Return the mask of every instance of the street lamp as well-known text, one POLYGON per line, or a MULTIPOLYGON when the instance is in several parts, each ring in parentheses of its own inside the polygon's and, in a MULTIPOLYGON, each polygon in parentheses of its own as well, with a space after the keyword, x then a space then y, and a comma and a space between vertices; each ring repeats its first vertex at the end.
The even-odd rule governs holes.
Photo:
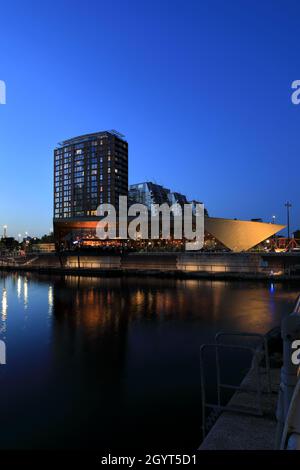
POLYGON ((274 214, 272 217, 272 223, 275 224, 276 218, 276 217, 274 214))
POLYGON ((287 221, 288 235, 288 239, 290 239, 290 209, 292 206, 292 205, 288 200, 285 204, 285 206, 287 209, 287 221))

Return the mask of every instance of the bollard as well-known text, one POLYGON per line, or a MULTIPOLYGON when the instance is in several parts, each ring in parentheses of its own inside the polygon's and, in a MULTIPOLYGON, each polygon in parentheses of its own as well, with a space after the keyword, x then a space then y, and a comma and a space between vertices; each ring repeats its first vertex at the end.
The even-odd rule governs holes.
POLYGON ((292 313, 284 318, 281 323, 281 335, 283 342, 283 365, 281 369, 281 380, 276 414, 277 424, 275 448, 279 450, 285 423, 288 413, 291 401, 297 381, 297 374, 298 366, 292 363, 292 355, 293 351, 292 346, 293 340, 300 340, 300 295, 297 300, 296 304, 292 313))
POLYGON ((298 380, 294 390, 285 424, 281 440, 280 450, 300 450, 300 391, 299 368, 298 370, 298 380))

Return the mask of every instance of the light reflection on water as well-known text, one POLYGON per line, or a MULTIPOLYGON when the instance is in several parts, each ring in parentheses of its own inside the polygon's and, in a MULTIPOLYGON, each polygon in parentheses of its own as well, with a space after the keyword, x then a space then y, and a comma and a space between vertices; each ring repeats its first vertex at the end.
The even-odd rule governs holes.
POLYGON ((5 339, 7 346, 7 365, 0 370, 0 412, 5 425, 0 432, 0 448, 36 448, 40 447, 73 448, 100 447, 110 449, 121 445, 127 449, 155 447, 161 449, 196 447, 200 441, 200 419, 199 346, 205 342, 211 342, 218 330, 265 332, 278 325, 283 314, 291 311, 298 289, 284 285, 272 285, 256 283, 185 280, 166 280, 150 278, 99 278, 70 276, 58 277, 9 275, 0 277, 1 312, 0 339, 5 339))
POLYGON ((27 309, 28 305, 28 283, 27 278, 25 278, 23 284, 24 300, 24 308, 27 309))
POLYGON ((48 315, 51 316, 53 312, 53 286, 51 285, 49 285, 48 290, 48 315))
POLYGON ((17 296, 19 300, 21 298, 22 288, 22 278, 19 276, 17 280, 17 296))
POLYGON ((3 287, 2 292, 2 297, 1 308, 2 306, 1 315, 1 331, 5 332, 5 328, 6 322, 8 305, 7 298, 7 292, 6 287, 3 287))

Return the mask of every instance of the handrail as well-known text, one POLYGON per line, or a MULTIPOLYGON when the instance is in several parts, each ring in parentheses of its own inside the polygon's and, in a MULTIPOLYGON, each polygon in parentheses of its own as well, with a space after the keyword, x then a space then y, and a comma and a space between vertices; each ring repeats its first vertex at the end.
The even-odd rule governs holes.
MULTIPOLYGON (((221 411, 229 411, 259 416, 263 416, 262 403, 262 394, 259 363, 256 349, 242 345, 231 345, 214 343, 212 344, 203 344, 200 348, 200 365, 201 387, 202 416, 202 433, 204 438, 206 434, 205 430, 206 418, 206 408, 212 408, 221 411), (256 391, 258 404, 256 409, 251 412, 244 407, 232 406, 228 405, 222 407, 218 392, 218 404, 213 404, 206 401, 206 387, 205 372, 204 351, 208 348, 215 348, 216 352, 220 348, 242 350, 251 352, 253 357, 252 362, 252 366, 255 370, 256 380, 256 391)), ((245 388, 233 385, 228 387, 236 390, 245 391, 245 388)), ((222 386, 227 386, 226 384, 222 384, 222 386)), ((216 361, 218 356, 216 355, 216 361)))
MULTIPOLYGON (((215 336, 215 340, 217 344, 218 343, 219 339, 224 336, 228 336, 249 337, 256 337, 261 339, 263 343, 265 359, 265 363, 267 379, 268 392, 271 393, 272 391, 272 387, 270 369, 270 360, 268 342, 266 336, 263 334, 256 333, 238 332, 218 332, 215 336)), ((219 363, 217 360, 217 369, 220 369, 219 368, 219 363)), ((220 372, 221 371, 217 370, 217 374, 220 373, 220 372)), ((219 375, 218 374, 217 379, 219 379, 219 375)))

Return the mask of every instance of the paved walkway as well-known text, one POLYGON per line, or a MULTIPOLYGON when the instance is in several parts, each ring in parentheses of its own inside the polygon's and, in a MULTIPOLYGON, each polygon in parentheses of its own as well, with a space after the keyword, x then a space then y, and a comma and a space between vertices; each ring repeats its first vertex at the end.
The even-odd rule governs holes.
MULTIPOLYGON (((220 416, 200 446, 200 450, 273 450, 274 448, 276 429, 276 416, 275 418, 280 378, 280 369, 271 369, 272 387, 272 394, 264 393, 262 398, 263 416, 254 416, 238 413, 225 411, 220 416)), ((252 409, 258 406, 255 394, 247 392, 236 392, 229 403, 232 406, 246 407, 252 409)), ((243 382, 243 386, 251 389, 255 389, 255 377, 252 371, 246 377, 243 382)), ((263 390, 267 390, 265 375, 262 378, 263 390)))

